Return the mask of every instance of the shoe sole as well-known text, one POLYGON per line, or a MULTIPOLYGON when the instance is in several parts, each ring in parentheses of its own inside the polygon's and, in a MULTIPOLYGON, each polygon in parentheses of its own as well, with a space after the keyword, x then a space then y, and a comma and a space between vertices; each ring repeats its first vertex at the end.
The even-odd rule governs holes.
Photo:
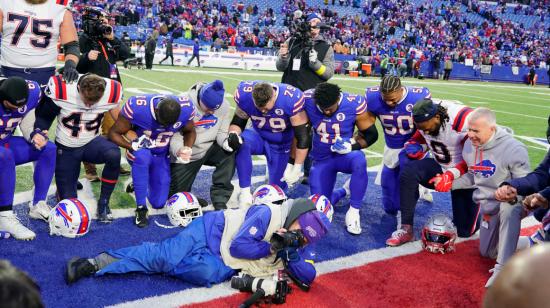
POLYGON ((42 220, 48 222, 48 217, 44 217, 43 215, 37 214, 39 215, 29 213, 29 217, 30 217, 37 220, 42 220))
POLYGON ((75 273, 71 265, 80 258, 77 257, 72 257, 67 264, 66 275, 65 279, 67 284, 72 284, 74 281, 75 283, 75 273))

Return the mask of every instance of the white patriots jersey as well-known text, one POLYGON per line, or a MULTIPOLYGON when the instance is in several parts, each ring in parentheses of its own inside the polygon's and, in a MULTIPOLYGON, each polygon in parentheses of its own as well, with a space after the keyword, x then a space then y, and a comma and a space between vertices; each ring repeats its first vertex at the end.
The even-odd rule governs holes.
POLYGON ((107 83, 103 97, 95 104, 90 107, 86 106, 82 100, 78 91, 77 83, 68 84, 59 76, 54 76, 49 79, 48 86, 45 91, 46 95, 52 99, 55 104, 61 108, 59 115, 57 116, 56 137, 56 142, 68 147, 74 148, 84 146, 99 135, 104 113, 119 106, 119 102, 122 97, 122 86, 118 81, 104 78, 107 83))
POLYGON ((19 68, 31 68, 54 67, 57 61, 58 51, 57 45, 60 34, 60 26, 62 22, 70 0, 49 0, 45 3, 32 5, 23 0, 0 0, 0 9, 2 10, 3 20, 2 24, 3 30, 1 44, 0 65, 5 66, 19 68))
POLYGON ((449 116, 449 121, 443 124, 440 129, 438 136, 432 136, 420 130, 419 131, 424 138, 432 154, 437 162, 441 165, 443 169, 447 169, 453 167, 463 160, 462 155, 463 145, 467 137, 468 127, 468 120, 471 113, 472 109, 466 106, 444 101, 440 104, 445 107, 449 116))

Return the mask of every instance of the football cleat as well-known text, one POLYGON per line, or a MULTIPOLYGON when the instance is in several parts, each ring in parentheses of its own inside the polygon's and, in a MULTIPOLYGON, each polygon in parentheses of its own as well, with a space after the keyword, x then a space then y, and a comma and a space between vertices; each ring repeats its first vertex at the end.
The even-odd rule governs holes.
POLYGON ((0 212, 0 230, 1 230, 10 234, 17 240, 33 240, 36 236, 36 234, 21 223, 13 211, 9 210, 9 211, 0 212))
POLYGON ((39 201, 38 203, 33 206, 30 206, 29 215, 31 218, 36 219, 45 220, 43 221, 48 221, 51 209, 46 203, 45 201, 39 201))
POLYGON ((238 198, 239 207, 242 208, 247 208, 251 206, 253 202, 253 198, 249 188, 248 188, 241 189, 238 198))
POLYGON ((352 234, 357 235, 361 234, 362 231, 360 223, 360 219, 359 210, 354 208, 350 206, 349 210, 347 212, 345 217, 345 221, 347 229, 348 232, 352 234))
POLYGON ((87 259, 83 258, 73 257, 67 264, 66 275, 65 279, 67 284, 73 283, 84 277, 89 277, 96 273, 98 269, 87 259))
POLYGON ((392 236, 386 241, 386 245, 394 247, 404 244, 413 240, 413 236, 412 232, 409 232, 403 229, 398 229, 392 233, 392 236))
POLYGON ((135 212, 135 223, 138 227, 143 228, 147 226, 148 224, 148 210, 146 206, 138 206, 135 212))

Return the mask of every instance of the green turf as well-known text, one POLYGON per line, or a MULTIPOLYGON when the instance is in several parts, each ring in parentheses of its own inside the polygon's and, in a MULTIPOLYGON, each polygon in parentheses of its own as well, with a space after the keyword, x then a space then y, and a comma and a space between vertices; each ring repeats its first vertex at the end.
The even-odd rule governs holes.
MULTIPOLYGON (((450 100, 456 100, 473 107, 483 106, 496 110, 498 123, 512 128, 518 136, 541 137, 545 136, 548 115, 550 111, 550 91, 543 87, 531 87, 514 84, 478 82, 418 80, 410 78, 403 78, 403 84, 409 86, 425 86, 430 89, 434 98, 450 100)), ((172 93, 179 94, 186 91, 194 83, 200 81, 208 82, 220 78, 225 84, 226 93, 232 95, 237 84, 243 80, 257 80, 280 81, 281 74, 274 72, 256 72, 252 71, 193 68, 177 68, 166 66, 155 66, 156 70, 150 71, 133 69, 121 71, 125 98, 141 93, 172 93)), ((378 85, 379 78, 352 78, 337 76, 331 81, 339 84, 344 91, 360 94, 364 94, 365 87, 378 85)), ((123 183, 127 178, 122 176, 113 195, 112 208, 127 207, 134 207, 134 201, 129 195, 123 192, 123 183)), ((32 175, 30 167, 25 166, 17 169, 17 192, 26 191, 32 188, 32 175)), ((542 159, 547 152, 539 145, 532 144, 527 142, 532 167, 536 166, 542 159)), ((376 144, 368 149, 375 152, 382 153, 384 143, 382 135, 376 144)), ((369 158, 368 162, 370 166, 379 165, 381 158, 369 158)), ((97 197, 100 184, 94 183, 92 188, 97 197)), ((227 97, 231 104, 234 104, 231 98, 227 97)), ((382 133, 380 126, 377 124, 379 132, 382 133)), ((53 138, 54 128, 50 132, 53 138)), ((100 165, 97 171, 101 171, 100 165)))

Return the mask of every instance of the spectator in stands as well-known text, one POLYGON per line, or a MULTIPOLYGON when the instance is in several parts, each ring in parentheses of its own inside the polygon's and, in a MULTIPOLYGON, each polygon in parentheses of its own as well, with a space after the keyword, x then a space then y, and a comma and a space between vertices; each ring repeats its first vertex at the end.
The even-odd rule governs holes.
POLYGON ((386 74, 388 69, 389 59, 387 54, 384 54, 383 57, 382 61, 380 63, 381 72, 381 76, 383 79, 386 74))
MULTIPOLYGON (((103 11, 95 8, 94 11, 85 11, 91 15, 97 16, 99 21, 104 25, 111 27, 110 33, 105 33, 100 37, 95 36, 95 29, 85 29, 93 33, 82 32, 79 37, 79 43, 81 55, 77 66, 77 70, 80 74, 93 73, 102 77, 113 79, 122 83, 117 65, 117 61, 124 61, 130 57, 130 48, 114 35, 114 30, 109 24, 109 16, 103 11)), ((95 164, 85 162, 85 177, 92 182, 97 182, 99 179, 95 164)), ((113 126, 115 119, 106 111, 101 127, 102 131, 102 135, 107 136, 109 129, 113 126)), ((121 174, 126 175, 131 174, 129 170, 121 168, 121 174)))
POLYGON ((153 63, 156 47, 157 41, 159 34, 157 30, 155 30, 148 38, 145 44, 145 57, 146 69, 152 69, 153 65, 153 63))
POLYGON ((453 63, 450 58, 451 57, 447 57, 444 64, 444 75, 443 80, 449 80, 450 74, 453 68, 453 63))
POLYGON ((165 58, 164 58, 158 63, 162 65, 163 61, 168 60, 166 59, 171 58, 171 66, 174 66, 173 46, 172 38, 169 38, 165 39, 166 46, 165 47, 165 58))
POLYGON ((188 67, 192 61, 196 58, 198 67, 200 67, 200 47, 199 40, 196 38, 194 41, 192 56, 189 60, 187 64, 188 67))
POLYGON ((535 86, 535 80, 536 74, 535 67, 533 64, 530 69, 528 77, 528 81, 529 85, 534 86, 535 86))
POLYGON ((39 286, 25 273, 16 268, 8 260, 0 260, 0 302, 2 307, 14 307, 37 308, 42 308, 44 305, 41 299, 39 286))

